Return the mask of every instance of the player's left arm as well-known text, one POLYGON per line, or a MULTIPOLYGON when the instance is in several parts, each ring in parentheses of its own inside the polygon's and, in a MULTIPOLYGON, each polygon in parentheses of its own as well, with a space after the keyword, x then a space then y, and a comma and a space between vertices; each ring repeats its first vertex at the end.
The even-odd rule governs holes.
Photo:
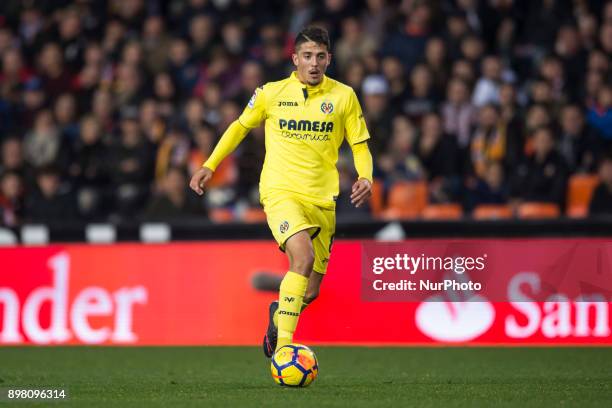
POLYGON ((372 184, 373 160, 366 141, 351 145, 351 147, 353 154, 354 162, 358 175, 358 180, 352 185, 351 203, 358 207, 364 204, 369 198, 371 196, 372 184))
POLYGON ((352 150, 356 169, 358 174, 358 179, 352 186, 351 202, 358 208, 365 203, 371 195, 373 164, 372 157, 367 144, 367 141, 370 137, 360 105, 355 93, 352 89, 348 96, 345 110, 344 123, 347 140, 352 150))

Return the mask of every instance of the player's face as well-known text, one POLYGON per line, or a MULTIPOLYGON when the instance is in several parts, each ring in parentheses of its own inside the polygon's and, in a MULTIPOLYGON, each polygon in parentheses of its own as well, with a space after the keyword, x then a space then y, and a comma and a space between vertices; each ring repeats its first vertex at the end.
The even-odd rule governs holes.
POLYGON ((328 66, 329 66, 331 59, 331 55, 328 51, 326 46, 311 41, 311 42, 302 43, 292 56, 293 62, 297 69, 297 73, 298 77, 301 81, 310 85, 316 85, 321 82, 328 66))

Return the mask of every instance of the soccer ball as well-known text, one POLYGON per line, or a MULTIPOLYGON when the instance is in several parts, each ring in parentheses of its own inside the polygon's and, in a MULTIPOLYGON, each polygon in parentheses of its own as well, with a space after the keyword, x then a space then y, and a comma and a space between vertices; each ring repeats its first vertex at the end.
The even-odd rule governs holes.
POLYGON ((303 345, 297 344, 290 344, 282 347, 276 351, 271 360, 271 370, 272 376, 276 383, 282 386, 305 387, 311 384, 318 375, 318 364, 317 359, 313 351, 309 348, 303 345))

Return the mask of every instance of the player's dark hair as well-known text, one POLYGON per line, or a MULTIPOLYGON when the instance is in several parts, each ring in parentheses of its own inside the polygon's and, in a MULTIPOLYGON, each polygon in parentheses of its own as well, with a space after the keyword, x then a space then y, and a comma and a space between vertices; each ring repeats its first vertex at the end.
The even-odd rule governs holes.
POLYGON ((295 50, 303 43, 309 42, 311 41, 321 45, 325 45, 330 52, 331 48, 328 31, 323 28, 316 26, 310 26, 305 28, 297 34, 295 41, 295 50))

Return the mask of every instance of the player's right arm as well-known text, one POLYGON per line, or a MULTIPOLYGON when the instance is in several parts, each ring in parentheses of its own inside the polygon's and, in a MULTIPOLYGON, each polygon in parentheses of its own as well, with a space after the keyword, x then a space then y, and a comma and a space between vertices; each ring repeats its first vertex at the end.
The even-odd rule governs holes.
POLYGON ((195 191, 198 195, 202 195, 206 184, 212 177, 214 172, 221 161, 235 150, 251 129, 257 127, 265 119, 266 111, 265 99, 264 95, 263 88, 257 88, 247 106, 239 118, 229 126, 220 139, 208 160, 193 175, 190 181, 190 188, 195 191))

